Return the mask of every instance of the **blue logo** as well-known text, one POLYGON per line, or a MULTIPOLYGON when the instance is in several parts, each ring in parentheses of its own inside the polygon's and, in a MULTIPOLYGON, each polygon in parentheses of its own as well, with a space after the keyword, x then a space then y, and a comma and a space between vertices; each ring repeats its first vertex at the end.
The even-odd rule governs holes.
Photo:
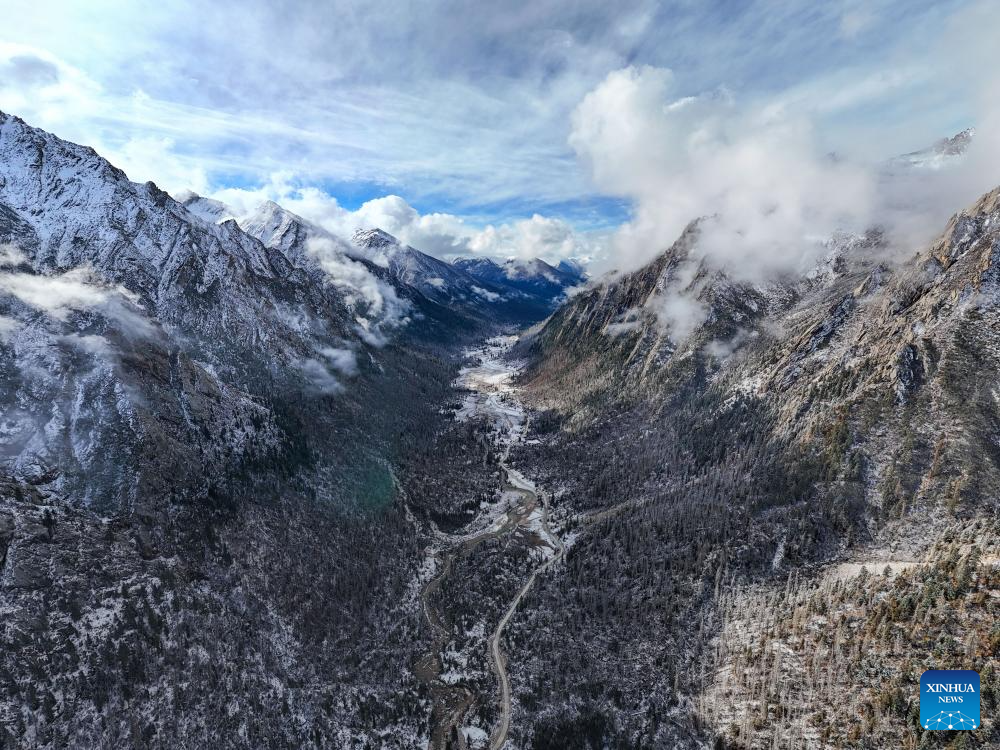
POLYGON ((980 675, 974 670, 928 670, 922 674, 920 682, 920 723, 923 728, 929 730, 974 730, 980 726, 980 675))

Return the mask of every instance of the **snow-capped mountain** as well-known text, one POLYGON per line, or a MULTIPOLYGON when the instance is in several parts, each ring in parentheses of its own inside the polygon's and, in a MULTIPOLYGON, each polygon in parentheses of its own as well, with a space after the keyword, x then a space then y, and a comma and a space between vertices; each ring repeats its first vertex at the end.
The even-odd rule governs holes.
POLYGON ((378 228, 357 230, 352 237, 353 244, 365 252, 365 256, 373 262, 388 269, 392 278, 418 289, 429 298, 442 303, 460 307, 467 306, 482 307, 503 302, 503 290, 478 280, 463 270, 400 242, 397 238, 378 228))
MULTIPOLYGON (((571 503, 568 518, 600 517, 594 532, 574 539, 575 567, 549 584, 545 600, 518 635, 523 638, 522 685, 542 668, 581 684, 600 684, 605 705, 675 704, 663 681, 608 678, 604 664, 627 645, 631 672, 659 673, 661 663, 679 664, 681 690, 712 707, 664 727, 657 712, 627 723, 622 735, 660 738, 664 747, 698 747, 702 731, 719 746, 765 747, 777 736, 836 738, 815 744, 826 747, 855 742, 840 713, 825 714, 799 688, 817 689, 839 671, 832 695, 849 696, 846 710, 857 712, 895 685, 911 690, 914 659, 935 659, 926 643, 972 643, 956 659, 989 660, 990 649, 977 646, 995 619, 979 604, 996 584, 996 499, 1000 494, 998 373, 1000 369, 1000 194, 998 187, 952 217, 936 240, 903 259, 888 249, 880 232, 831 239, 829 256, 808 274, 760 284, 742 282, 694 261, 702 222, 696 222, 664 253, 636 272, 601 281, 567 301, 517 352, 530 362, 524 381, 529 397, 546 410, 548 448, 528 449, 521 461, 545 465, 535 481, 560 487, 571 503), (758 698, 775 681, 775 671, 759 668, 761 632, 771 632, 777 673, 794 689, 774 702, 803 712, 775 726, 758 698), (872 653, 872 661, 855 661, 833 642, 851 617, 859 633, 853 654, 872 653), (951 597, 935 616, 916 606, 881 620, 884 611, 932 596, 951 597), (575 631, 572 649, 527 634, 554 633, 570 621, 586 623, 575 631), (967 581, 943 596, 939 587, 958 569, 969 570, 967 581), (715 618, 717 626, 703 642, 693 635, 715 618), (650 604, 667 587, 664 609, 650 613, 650 604)), ((549 718, 565 710, 560 691, 526 688, 521 721, 533 723, 525 736, 551 736, 549 718)), ((871 747, 897 747, 913 736, 910 708, 903 706, 879 727, 871 747)))
POLYGON ((325 277, 353 276, 348 267, 361 263, 367 273, 392 287, 394 294, 412 307, 411 325, 439 338, 451 338, 453 328, 469 332, 481 326, 523 323, 545 317, 562 291, 550 285, 529 296, 507 285, 498 286, 403 243, 379 228, 357 230, 349 241, 271 201, 264 201, 248 214, 242 215, 219 201, 187 193, 179 197, 189 210, 207 221, 221 224, 232 219, 245 232, 292 261, 297 268, 319 280, 325 277))
POLYGON ((548 300, 550 304, 561 302, 564 298, 566 291, 585 282, 587 277, 581 265, 570 261, 562 261, 556 268, 540 259, 523 260, 512 258, 500 264, 489 258, 456 258, 453 264, 483 282, 508 290, 514 294, 543 301, 548 300))
POLYGON ((940 139, 929 147, 895 157, 888 162, 889 170, 908 169, 926 169, 933 170, 940 169, 952 163, 957 159, 964 156, 975 136, 975 128, 968 128, 950 137, 940 139))
MULTIPOLYGON (((421 292, 393 279, 378 265, 346 255, 351 246, 323 234, 317 249, 308 245, 316 230, 271 203, 238 224, 222 204, 188 195, 181 204, 151 183, 136 184, 91 149, 69 143, 7 115, 0 115, 0 243, 4 248, 0 277, 5 403, 2 458, 12 473, 111 509, 150 501, 172 488, 180 493, 207 493, 215 476, 290 449, 302 437, 280 423, 307 403, 343 392, 345 401, 365 401, 365 369, 382 367, 390 355, 380 348, 426 311, 421 292), (280 406, 286 392, 293 401, 280 406)), ((437 320, 442 328, 454 324, 453 316, 437 320)), ((419 341, 418 325, 408 340, 419 341)))

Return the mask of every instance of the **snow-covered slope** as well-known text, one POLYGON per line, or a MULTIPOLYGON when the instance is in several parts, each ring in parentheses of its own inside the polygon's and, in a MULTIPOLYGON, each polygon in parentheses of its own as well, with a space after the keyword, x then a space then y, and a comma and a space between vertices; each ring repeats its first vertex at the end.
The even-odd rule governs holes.
POLYGON ((503 290, 477 280, 463 270, 402 243, 393 236, 378 228, 356 231, 352 239, 355 246, 362 249, 367 257, 378 265, 386 267, 394 279, 418 289, 426 296, 440 302, 455 305, 471 305, 485 308, 501 299, 503 290))
POLYGON ((506 290, 510 294, 538 301, 549 305, 553 308, 564 299, 566 290, 586 282, 587 277, 582 267, 575 263, 563 260, 556 268, 540 259, 524 260, 512 258, 500 264, 488 258, 479 258, 457 258, 453 264, 482 282, 506 290))
POLYGON ((342 390, 371 344, 379 344, 408 321, 411 306, 363 263, 344 260, 308 274, 283 252, 281 228, 261 220, 269 245, 246 232, 217 205, 202 199, 188 209, 151 183, 136 184, 91 149, 70 143, 0 113, 0 243, 5 245, 0 273, 0 313, 3 317, 4 462, 18 475, 115 507, 171 486, 204 493, 218 467, 259 459, 284 442, 274 411, 261 402, 283 389, 302 389, 319 397, 342 390))

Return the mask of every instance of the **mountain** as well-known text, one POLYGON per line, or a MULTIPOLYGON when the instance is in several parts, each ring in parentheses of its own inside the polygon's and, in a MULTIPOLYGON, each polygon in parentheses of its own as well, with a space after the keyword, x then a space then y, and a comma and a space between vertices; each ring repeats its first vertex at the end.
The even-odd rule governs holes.
POLYGON ((624 745, 762 747, 796 736, 809 746, 852 746, 865 731, 864 722, 843 720, 844 715, 874 717, 867 734, 872 747, 903 746, 916 730, 917 678, 923 669, 987 663, 995 640, 985 599, 996 586, 996 498, 1000 489, 1000 455, 995 447, 1000 408, 992 394, 998 364, 1000 188, 954 216, 939 239, 904 260, 888 249, 880 232, 832 238, 827 255, 810 273, 748 284, 706 264, 697 251, 704 220, 693 223, 670 249, 636 272, 604 280, 572 298, 517 348, 530 361, 525 384, 537 410, 535 437, 514 458, 540 486, 559 487, 566 504, 557 513, 579 527, 565 567, 534 593, 538 603, 509 636, 521 644, 512 680, 532 685, 587 684, 598 687, 572 712, 547 688, 524 688, 514 717, 523 745, 558 734, 582 742, 595 728, 624 745), (630 653, 630 678, 618 679, 598 666, 630 653), (952 651, 930 650, 931 643, 953 643, 952 651), (838 701, 844 712, 825 710, 827 701, 838 701), (622 706, 650 706, 631 716, 622 706))
POLYGON ((235 732, 258 746, 319 747, 331 736, 361 742, 375 725, 395 738, 384 746, 412 747, 423 731, 424 701, 408 664, 419 645, 419 611, 405 595, 420 559, 413 526, 401 505, 396 477, 410 457, 421 453, 451 417, 441 409, 458 369, 458 355, 440 341, 473 335, 477 321, 461 320, 467 329, 449 327, 457 317, 347 244, 326 236, 311 249, 306 225, 272 205, 239 223, 220 205, 188 195, 181 204, 151 183, 137 184, 96 153, 0 113, 0 608, 0 747, 224 745, 235 732))
POLYGON ((539 259, 524 261, 512 258, 500 264, 488 258, 456 258, 453 264, 482 282, 506 290, 510 294, 554 308, 557 303, 562 301, 567 290, 585 283, 587 276, 581 265, 564 259, 556 268, 539 259))
POLYGON ((265 245, 230 220, 209 224, 151 184, 137 185, 89 149, 69 144, 4 114, 0 127, 1 241, 12 243, 3 275, 4 314, 10 321, 7 387, 17 428, 7 431, 6 456, 23 476, 69 493, 86 492, 101 506, 120 507, 177 486, 193 492, 209 492, 205 477, 289 451, 298 437, 279 425, 281 407, 267 404, 281 393, 305 389, 321 400, 360 369, 376 365, 378 344, 407 321, 408 305, 362 265, 331 253, 326 261, 345 271, 337 276, 311 273, 278 244, 265 245), (93 481, 94 473, 109 477, 106 486, 93 481), (217 439, 232 432, 234 440, 217 439))
POLYGON ((809 267, 763 279, 711 261, 699 245, 712 216, 691 223, 674 244, 639 270, 592 280, 573 262, 438 260, 375 228, 343 239, 269 201, 244 216, 215 200, 136 183, 95 152, 0 115, 0 747, 560 748, 996 746, 1000 731, 991 723, 959 738, 919 727, 919 676, 926 668, 979 668, 984 717, 1000 706, 998 595, 1000 463, 1000 187, 953 216, 936 241, 903 255, 879 229, 829 237, 809 267))
POLYGON ((529 319, 538 320, 544 314, 525 306, 512 304, 502 289, 481 281, 461 269, 402 243, 396 238, 380 229, 357 230, 351 239, 355 246, 364 250, 367 258, 378 265, 386 268, 392 278, 418 289, 428 298, 450 309, 468 310, 472 315, 478 310, 490 310, 499 318, 508 322, 523 322, 529 319))
MULTIPOLYGON (((248 214, 234 219, 245 232, 259 240, 266 246, 278 250, 298 266, 322 277, 328 274, 322 266, 333 267, 335 276, 340 274, 338 267, 346 262, 361 263, 372 274, 391 286, 398 297, 407 301, 415 311, 409 325, 441 340, 451 340, 457 330, 471 336, 487 328, 529 323, 544 317, 561 291, 553 288, 528 297, 474 277, 461 269, 402 243, 398 239, 378 228, 356 231, 349 242, 270 201, 265 201, 248 214)), ((224 222, 237 213, 218 201, 188 193, 182 196, 186 208, 210 222, 224 222)))
POLYGON ((956 158, 964 155, 975 136, 975 128, 968 128, 950 137, 941 139, 929 147, 893 158, 888 162, 891 168, 939 169, 951 162, 956 158))
POLYGON ((542 318, 558 305, 568 288, 583 283, 586 277, 581 267, 567 265, 557 270, 539 259, 526 263, 510 260, 502 266, 487 258, 459 258, 449 264, 401 243, 396 238, 380 229, 356 231, 353 242, 367 251, 375 262, 388 268, 392 277, 417 288, 428 297, 452 308, 489 308, 500 320, 525 324, 542 318))

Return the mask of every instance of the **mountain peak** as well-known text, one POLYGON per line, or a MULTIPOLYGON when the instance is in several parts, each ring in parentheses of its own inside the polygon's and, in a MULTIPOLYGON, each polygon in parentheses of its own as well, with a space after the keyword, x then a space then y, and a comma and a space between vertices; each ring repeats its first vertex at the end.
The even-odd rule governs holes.
POLYGON ((225 204, 217 200, 201 196, 189 190, 185 190, 178 193, 174 198, 179 202, 190 212, 207 223, 218 224, 236 217, 231 209, 225 204))
POLYGON ((964 156, 976 134, 975 127, 970 127, 950 137, 941 138, 929 147, 901 155, 890 159, 888 163, 890 167, 898 166, 922 169, 938 169, 964 156))
POLYGON ((401 244, 397 238, 381 229, 376 227, 369 229, 359 229, 352 235, 352 240, 357 246, 373 249, 378 249, 390 246, 397 246, 401 244))

